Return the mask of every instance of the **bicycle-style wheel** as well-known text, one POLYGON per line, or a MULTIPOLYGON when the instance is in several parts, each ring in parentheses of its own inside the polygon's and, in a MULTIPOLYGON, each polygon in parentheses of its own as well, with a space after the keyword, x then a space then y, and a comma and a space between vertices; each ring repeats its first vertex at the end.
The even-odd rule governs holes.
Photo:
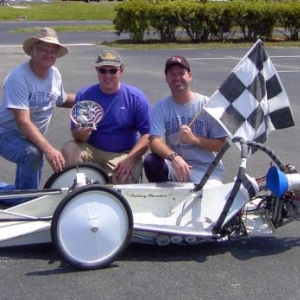
POLYGON ((116 191, 110 188, 97 185, 91 185, 79 188, 66 196, 58 206, 54 213, 51 228, 51 237, 58 251, 62 258, 76 268, 85 269, 94 269, 103 268, 109 265, 120 256, 127 247, 130 242, 133 226, 133 219, 132 212, 126 199, 116 191))
POLYGON ((46 182, 44 186, 45 189, 54 188, 71 187, 74 183, 75 178, 76 180, 76 173, 84 173, 89 180, 92 180, 98 184, 103 185, 108 184, 109 180, 108 174, 106 173, 102 167, 94 163, 86 162, 81 162, 76 164, 68 166, 60 172, 52 174, 46 182))

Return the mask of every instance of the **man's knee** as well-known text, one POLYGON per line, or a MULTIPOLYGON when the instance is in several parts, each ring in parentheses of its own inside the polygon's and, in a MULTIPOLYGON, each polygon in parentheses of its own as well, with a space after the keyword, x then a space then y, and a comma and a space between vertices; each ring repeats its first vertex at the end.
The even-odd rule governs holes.
POLYGON ((61 152, 65 159, 67 164, 68 164, 74 163, 85 160, 80 156, 82 156, 80 147, 78 146, 76 142, 72 141, 69 141, 62 145, 61 152))
POLYGON ((32 161, 30 162, 39 161, 42 159, 43 155, 39 148, 32 144, 30 144, 26 146, 24 156, 23 158, 27 161, 32 161))
POLYGON ((68 154, 69 153, 73 150, 78 147, 73 141, 67 141, 69 142, 64 143, 61 149, 61 151, 64 155, 64 153, 68 154))
POLYGON ((160 157, 154 153, 150 153, 145 157, 144 162, 144 168, 148 168, 152 169, 151 168, 156 166, 157 164, 162 165, 164 163, 164 159, 160 157))
POLYGON ((168 168, 165 162, 165 160, 154 153, 150 153, 145 157, 144 162, 144 171, 147 178, 149 182, 163 182, 168 180, 168 168))

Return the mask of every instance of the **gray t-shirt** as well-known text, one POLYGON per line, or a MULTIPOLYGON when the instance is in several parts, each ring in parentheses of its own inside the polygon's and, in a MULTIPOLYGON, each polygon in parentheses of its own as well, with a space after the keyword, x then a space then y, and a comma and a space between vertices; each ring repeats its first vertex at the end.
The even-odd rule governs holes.
POLYGON ((0 109, 0 134, 8 129, 13 129, 19 131, 18 127, 15 120, 12 112, 10 108, 29 110, 32 121, 43 134, 45 134, 48 128, 52 115, 53 110, 56 105, 60 105, 64 103, 66 99, 66 94, 63 88, 61 75, 59 71, 56 67, 52 66, 48 71, 47 77, 43 79, 36 76, 32 71, 28 62, 26 62, 11 71, 5 79, 4 82, 4 94, 0 109))
MULTIPOLYGON (((203 112, 201 114, 193 124, 191 128, 195 135, 210 138, 219 138, 226 137, 227 134, 217 121, 204 111, 202 110, 209 98, 205 96, 197 93, 194 99, 188 103, 183 105, 177 103, 169 96, 157 102, 153 108, 151 122, 150 135, 160 136, 164 138, 167 145, 184 158, 187 163, 192 166, 190 180, 197 183, 199 182, 211 163, 217 154, 215 153, 194 145, 179 143, 177 136, 180 125, 188 125, 200 110, 203 112)), ((219 180, 222 178, 223 170, 223 164, 220 162, 211 177, 219 180)))

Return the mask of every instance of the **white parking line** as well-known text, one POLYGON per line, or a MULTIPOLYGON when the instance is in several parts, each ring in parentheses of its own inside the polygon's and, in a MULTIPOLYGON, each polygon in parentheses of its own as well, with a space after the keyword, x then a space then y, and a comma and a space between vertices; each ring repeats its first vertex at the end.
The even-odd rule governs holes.
POLYGON ((300 70, 284 70, 280 71, 277 71, 277 73, 296 73, 300 72, 300 70))
MULTIPOLYGON (((64 45, 69 47, 72 46, 91 46, 96 44, 90 43, 81 43, 79 44, 64 44, 64 45)), ((0 48, 11 48, 22 47, 22 45, 0 45, 0 48)))
MULTIPOLYGON (((201 57, 187 58, 188 61, 200 61, 217 60, 234 60, 238 61, 241 60, 242 57, 237 57, 227 56, 225 57, 201 57)), ((300 58, 300 55, 295 55, 285 56, 281 55, 283 56, 268 56, 272 59, 281 58, 288 58, 286 59, 293 58, 300 58)), ((279 71, 277 70, 278 73, 299 73, 300 71, 300 67, 299 65, 299 70, 295 67, 297 69, 287 70, 283 70, 279 71)))
POLYGON ((225 57, 215 57, 217 58, 211 57, 207 57, 207 58, 205 57, 201 58, 203 57, 192 58, 188 58, 186 59, 190 61, 205 60, 234 60, 241 59, 241 57, 236 57, 229 56, 225 57))
POLYGON ((270 56, 270 58, 299 58, 300 56, 300 55, 297 55, 293 56, 270 56))
MULTIPOLYGON (((221 57, 217 58, 211 57, 207 58, 203 57, 192 58, 188 58, 186 59, 190 61, 205 60, 239 60, 242 58, 240 57, 236 57, 228 56, 226 57, 221 57)), ((295 55, 293 56, 268 56, 271 58, 300 58, 300 55, 295 55)))
MULTIPOLYGON (((242 58, 240 57, 227 56, 225 57, 199 57, 187 58, 188 61, 200 61, 219 60, 234 60, 238 61, 242 58)), ((75 46, 73 47, 84 46, 91 46, 96 45, 93 43, 76 43, 72 44, 65 44, 65 46, 70 47, 75 46)), ((294 55, 292 56, 270 56, 270 58, 300 58, 300 55, 294 55)), ((279 71, 277 70, 278 73, 299 73, 300 71, 300 70, 295 69, 293 70, 283 70, 279 71)), ((21 45, 0 45, 0 49, 3 48, 20 48, 23 46, 21 45)))

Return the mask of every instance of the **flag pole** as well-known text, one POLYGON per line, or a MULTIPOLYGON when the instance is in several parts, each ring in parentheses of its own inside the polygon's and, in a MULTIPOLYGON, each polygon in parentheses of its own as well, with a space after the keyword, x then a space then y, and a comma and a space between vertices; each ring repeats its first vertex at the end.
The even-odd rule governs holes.
POLYGON ((190 128, 192 126, 195 121, 199 118, 203 110, 202 108, 195 116, 192 120, 188 125, 190 128))

